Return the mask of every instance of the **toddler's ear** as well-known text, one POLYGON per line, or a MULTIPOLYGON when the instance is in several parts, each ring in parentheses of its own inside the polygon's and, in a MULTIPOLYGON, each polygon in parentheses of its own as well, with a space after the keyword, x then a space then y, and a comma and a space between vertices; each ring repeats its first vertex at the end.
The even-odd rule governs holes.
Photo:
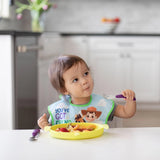
POLYGON ((66 89, 62 89, 61 92, 62 93, 65 95, 69 95, 69 93, 66 89))

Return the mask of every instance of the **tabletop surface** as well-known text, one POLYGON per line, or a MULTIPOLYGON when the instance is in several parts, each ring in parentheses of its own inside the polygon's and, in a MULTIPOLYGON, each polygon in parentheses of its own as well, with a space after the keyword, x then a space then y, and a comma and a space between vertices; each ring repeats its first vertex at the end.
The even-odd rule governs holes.
POLYGON ((50 137, 48 132, 41 131, 40 136, 39 134, 38 140, 34 141, 29 141, 29 137, 31 137, 33 130, 0 130, 0 160, 83 160, 81 159, 88 160, 86 159, 93 160, 98 160, 102 159, 117 160, 160 160, 160 128, 151 127, 149 128, 111 128, 105 131, 103 135, 99 137, 93 139, 79 140, 62 140, 50 137))

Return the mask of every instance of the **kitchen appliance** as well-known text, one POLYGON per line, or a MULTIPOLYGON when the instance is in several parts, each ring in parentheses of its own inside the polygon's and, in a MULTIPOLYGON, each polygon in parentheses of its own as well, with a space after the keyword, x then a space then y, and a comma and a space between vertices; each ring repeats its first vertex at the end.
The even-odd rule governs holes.
POLYGON ((15 128, 18 129, 29 129, 33 128, 37 125, 37 121, 38 99, 38 95, 37 69, 38 71, 37 64, 37 56, 39 48, 38 44, 38 40, 37 36, 28 34, 23 36, 23 34, 21 35, 16 36, 15 43, 16 48, 15 55, 15 128))

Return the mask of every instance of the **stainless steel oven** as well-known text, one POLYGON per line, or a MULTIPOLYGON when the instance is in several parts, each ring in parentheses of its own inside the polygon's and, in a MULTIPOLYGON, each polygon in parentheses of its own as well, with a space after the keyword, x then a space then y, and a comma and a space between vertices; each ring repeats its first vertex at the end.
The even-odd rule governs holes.
POLYGON ((15 40, 16 49, 15 54, 15 128, 18 129, 25 129, 34 128, 37 124, 37 110, 38 106, 37 99, 37 55, 39 47, 38 44, 38 40, 37 36, 31 36, 23 35, 21 36, 17 36, 15 40))

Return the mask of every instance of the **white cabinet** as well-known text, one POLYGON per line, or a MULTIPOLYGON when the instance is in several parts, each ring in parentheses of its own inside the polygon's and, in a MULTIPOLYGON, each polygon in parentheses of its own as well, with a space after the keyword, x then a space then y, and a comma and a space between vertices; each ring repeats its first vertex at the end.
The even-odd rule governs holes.
POLYGON ((120 37, 108 36, 106 37, 89 37, 89 61, 92 67, 94 77, 95 85, 95 92, 101 94, 108 95, 121 93, 120 92, 125 89, 131 89, 135 91, 137 97, 137 101, 142 102, 159 102, 160 98, 159 89, 160 88, 159 81, 159 77, 160 49, 159 50, 160 43, 160 39, 156 37, 120 37))
POLYGON ((14 120, 13 111, 15 106, 14 105, 14 76, 13 72, 14 70, 13 52, 13 48, 12 44, 13 44, 12 36, 10 35, 0 35, 0 48, 1 52, 0 57, 1 62, 0 63, 0 103, 0 129, 13 129, 14 127, 14 120))
POLYGON ((58 95, 56 91, 52 86, 49 79, 48 74, 48 68, 50 64, 54 59, 54 58, 59 56, 62 52, 62 40, 60 36, 52 33, 44 33, 39 39, 39 45, 43 47, 42 48, 39 52, 38 57, 38 117, 40 117, 43 113, 47 113, 48 112, 47 109, 48 105, 58 100, 58 95))
POLYGON ((64 36, 62 37, 63 43, 62 47, 63 49, 63 54, 66 54, 77 55, 81 57, 87 62, 88 62, 88 52, 87 37, 85 36, 64 36))

